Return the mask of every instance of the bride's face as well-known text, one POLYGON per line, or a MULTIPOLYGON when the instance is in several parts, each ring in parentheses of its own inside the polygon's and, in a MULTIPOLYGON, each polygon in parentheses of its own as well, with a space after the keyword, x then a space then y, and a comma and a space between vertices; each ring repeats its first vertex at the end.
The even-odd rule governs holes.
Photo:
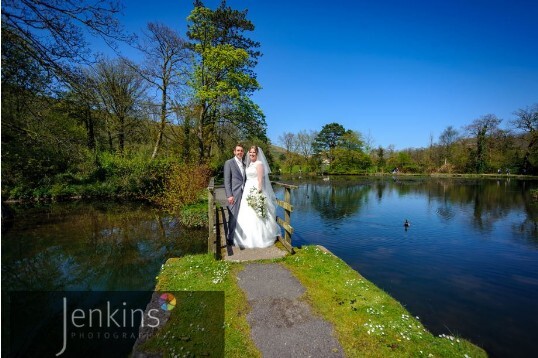
POLYGON ((257 159, 257 155, 255 151, 253 150, 249 150, 249 157, 251 162, 255 162, 257 159))

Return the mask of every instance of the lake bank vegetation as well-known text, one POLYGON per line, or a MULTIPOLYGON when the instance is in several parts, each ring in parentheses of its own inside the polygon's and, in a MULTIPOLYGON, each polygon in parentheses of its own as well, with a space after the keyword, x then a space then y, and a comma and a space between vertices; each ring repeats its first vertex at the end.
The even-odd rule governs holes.
MULTIPOLYGON (((90 1, 55 8, 52 1, 41 1, 37 5, 25 0, 16 5, 4 4, 2 14, 2 200, 62 200, 76 198, 120 198, 149 201, 175 213, 188 205, 201 206, 209 177, 221 174, 224 161, 230 157, 235 143, 256 144, 264 148, 274 173, 311 174, 440 173, 507 173, 536 174, 538 170, 538 105, 516 110, 509 129, 500 129, 501 120, 494 115, 486 115, 475 120, 462 133, 450 126, 427 148, 395 150, 393 146, 373 148, 373 138, 367 138, 357 130, 347 129, 337 123, 330 123, 317 131, 285 132, 280 139, 281 148, 272 145, 266 134, 267 125, 263 111, 251 98, 261 87, 256 78, 255 68, 261 56, 260 45, 249 36, 255 29, 246 12, 233 9, 224 2, 215 9, 206 8, 201 1, 196 1, 187 21, 187 32, 183 35, 161 24, 149 22, 143 34, 124 34, 117 16, 121 9, 118 2, 99 8, 90 1), (84 34, 100 37, 108 43, 127 42, 139 51, 138 61, 121 55, 111 58, 91 53, 84 39, 84 34)), ((185 220, 198 222, 201 214, 190 212, 185 220)))
POLYGON ((501 128, 502 119, 493 114, 487 114, 475 119, 468 125, 460 129, 449 126, 436 139, 430 136, 430 145, 426 148, 410 148, 396 151, 393 145, 373 147, 373 138, 369 138, 358 131, 344 128, 341 124, 335 122, 325 125, 318 131, 301 131, 297 133, 284 132, 278 139, 284 149, 273 155, 279 159, 280 173, 355 174, 431 174, 436 175, 509 174, 538 175, 538 102, 526 108, 514 110, 514 118, 507 121, 505 128, 501 128))

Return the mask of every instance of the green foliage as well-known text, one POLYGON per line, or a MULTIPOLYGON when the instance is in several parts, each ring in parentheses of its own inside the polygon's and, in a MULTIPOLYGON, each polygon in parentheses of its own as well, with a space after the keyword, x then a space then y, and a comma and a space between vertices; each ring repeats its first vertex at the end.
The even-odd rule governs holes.
MULTIPOLYGON (((208 204, 207 200, 203 200, 199 202, 191 205, 184 206, 179 212, 179 219, 181 223, 185 226, 190 227, 208 227, 208 204)), ((207 198, 207 196, 204 197, 207 198)))
POLYGON ((336 148, 333 152, 334 159, 329 168, 328 172, 332 174, 364 174, 367 170, 372 164, 371 158, 359 149, 336 148))
POLYGON ((314 152, 317 154, 325 153, 331 162, 335 158, 332 152, 340 142, 341 138, 346 132, 345 128, 341 124, 335 123, 329 123, 331 124, 324 125, 322 129, 315 138, 313 146, 314 148, 314 152))
POLYGON ((59 101, 40 97, 28 92, 21 92, 21 89, 2 85, 2 192, 16 188, 32 188, 51 184, 57 173, 76 172, 78 167, 87 161, 91 161, 91 153, 85 148, 83 140, 84 130, 67 116, 59 101))
POLYGON ((26 182, 21 182, 5 191, 10 199, 50 199, 57 200, 76 197, 126 197, 137 199, 149 200, 164 190, 164 180, 173 163, 170 159, 165 159, 150 161, 140 156, 128 158, 102 152, 97 159, 98 164, 93 166, 92 170, 86 173, 82 172, 63 172, 43 179, 36 185, 26 182))
POLYGON ((231 125, 240 131, 243 137, 260 136, 265 138, 266 128, 265 118, 259 106, 254 103, 250 97, 260 86, 253 71, 257 58, 261 54, 255 50, 260 45, 244 35, 244 31, 252 31, 255 27, 246 17, 246 11, 242 12, 227 7, 224 1, 215 11, 205 7, 198 1, 188 18, 188 36, 191 41, 190 46, 195 56, 194 68, 189 85, 193 91, 198 133, 198 142, 199 158, 207 157, 214 152, 215 144, 224 144, 219 142, 227 131, 227 126, 231 125))
MULTIPOLYGON (((163 190, 152 199, 157 203, 170 212, 179 212, 184 206, 196 203, 201 199, 203 195, 208 195, 205 191, 207 187, 211 173, 207 165, 202 165, 191 163, 173 163, 170 167, 165 176, 163 190)), ((191 216, 195 216, 194 212, 191 216)), ((186 214, 188 217, 190 214, 186 214)))
POLYGON ((117 188, 116 193, 120 195, 129 196, 144 199, 149 199, 163 191, 166 178, 173 166, 175 161, 171 159, 160 159, 149 161, 147 157, 140 155, 135 155, 131 157, 125 157, 116 155, 109 153, 103 153, 98 156, 98 165, 91 177, 96 180, 108 183, 117 188))

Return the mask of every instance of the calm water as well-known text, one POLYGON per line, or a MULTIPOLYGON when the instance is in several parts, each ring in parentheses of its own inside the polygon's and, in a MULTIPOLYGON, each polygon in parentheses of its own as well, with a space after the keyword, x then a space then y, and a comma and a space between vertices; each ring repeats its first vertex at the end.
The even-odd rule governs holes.
POLYGON ((78 203, 64 203, 36 208, 27 209, 16 207, 16 219, 11 227, 2 226, 2 290, 133 290, 153 290, 156 282, 155 278, 162 264, 170 257, 177 257, 189 253, 207 252, 207 229, 185 231, 174 218, 160 211, 142 204, 96 203, 78 203))
POLYGON ((300 186, 291 194, 295 210, 292 214, 292 223, 295 229, 293 246, 305 244, 322 244, 371 281, 397 299, 435 334, 443 333, 462 336, 483 347, 494 357, 536 357, 535 343, 538 326, 538 206, 530 200, 529 189, 538 187, 538 181, 498 180, 400 179, 364 180, 353 178, 332 178, 328 181, 294 182, 300 186), (412 223, 406 231, 403 223, 406 218, 412 223))
MULTIPOLYGON (((300 187, 293 192, 292 224, 295 228, 294 245, 321 243, 370 280, 396 298, 434 333, 458 334, 482 346, 494 357, 536 357, 534 344, 538 322, 538 207, 529 198, 529 188, 538 188, 538 181, 496 180, 364 180, 341 177, 327 181, 296 182, 300 187), (412 223, 407 232, 403 226, 405 218, 412 223)), ((60 203, 39 208, 17 208, 17 218, 12 227, 2 227, 2 290, 153 290, 155 277, 166 258, 207 251, 207 230, 185 230, 169 215, 142 204, 94 203, 60 203)))

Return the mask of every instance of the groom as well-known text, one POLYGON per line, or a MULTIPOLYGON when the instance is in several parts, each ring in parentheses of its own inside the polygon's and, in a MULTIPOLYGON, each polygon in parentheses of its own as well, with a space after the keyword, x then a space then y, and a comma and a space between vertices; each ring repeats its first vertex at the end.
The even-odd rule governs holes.
POLYGON ((245 180, 245 166, 243 162, 244 149, 241 144, 236 144, 234 151, 234 158, 227 160, 224 166, 224 184, 227 201, 227 206, 229 214, 227 238, 227 244, 231 246, 233 243, 235 229, 245 180))

